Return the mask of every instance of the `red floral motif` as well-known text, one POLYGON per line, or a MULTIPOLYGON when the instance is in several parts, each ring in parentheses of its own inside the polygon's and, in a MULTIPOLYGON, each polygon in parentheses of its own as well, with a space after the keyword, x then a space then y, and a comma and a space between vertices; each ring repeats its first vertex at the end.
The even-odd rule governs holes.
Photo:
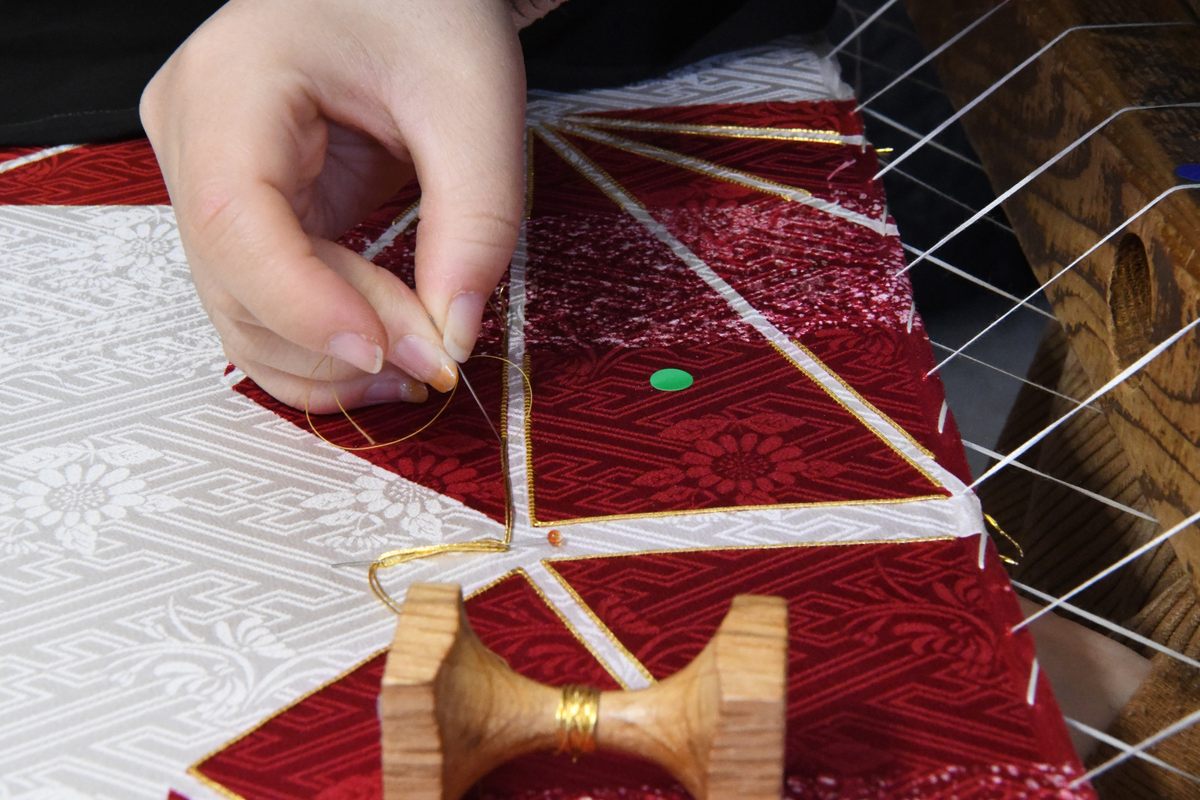
POLYGON ((636 484, 662 487, 654 499, 668 501, 703 495, 725 498, 731 504, 773 504, 779 488, 792 486, 805 477, 831 477, 842 473, 847 468, 835 462, 807 457, 801 449, 788 443, 782 434, 798 426, 797 421, 778 414, 760 414, 744 420, 733 421, 711 416, 678 424, 663 432, 664 438, 691 442, 693 449, 680 457, 682 468, 672 467, 647 474, 636 480, 636 484))
POLYGON ((783 438, 777 435, 764 437, 752 432, 736 436, 726 433, 707 441, 697 441, 695 451, 683 455, 683 462, 689 465, 684 474, 703 488, 712 489, 721 494, 735 493, 744 496, 761 491, 765 496, 776 486, 793 485, 797 474, 801 474, 808 468, 798 447, 784 445, 783 438))

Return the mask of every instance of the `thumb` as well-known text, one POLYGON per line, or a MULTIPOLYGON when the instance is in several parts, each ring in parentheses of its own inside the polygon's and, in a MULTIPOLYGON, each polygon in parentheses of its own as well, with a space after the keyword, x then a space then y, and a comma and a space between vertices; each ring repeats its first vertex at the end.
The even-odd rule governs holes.
POLYGON ((523 212, 524 180, 524 72, 518 39, 508 14, 496 3, 496 20, 485 20, 487 30, 463 48, 470 53, 464 69, 457 70, 454 85, 441 84, 424 97, 428 109, 437 111, 402 127, 415 166, 422 193, 415 257, 416 292, 442 335, 445 351, 458 362, 466 361, 474 347, 486 302, 511 260, 523 212))

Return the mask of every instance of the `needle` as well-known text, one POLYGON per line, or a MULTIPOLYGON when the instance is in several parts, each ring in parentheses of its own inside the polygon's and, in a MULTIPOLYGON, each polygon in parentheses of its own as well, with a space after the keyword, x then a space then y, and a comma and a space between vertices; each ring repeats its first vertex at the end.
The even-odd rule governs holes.
POLYGON ((491 420, 480 399, 476 393, 462 368, 459 364, 459 377, 470 393, 489 427, 498 440, 503 444, 503 440, 491 420))

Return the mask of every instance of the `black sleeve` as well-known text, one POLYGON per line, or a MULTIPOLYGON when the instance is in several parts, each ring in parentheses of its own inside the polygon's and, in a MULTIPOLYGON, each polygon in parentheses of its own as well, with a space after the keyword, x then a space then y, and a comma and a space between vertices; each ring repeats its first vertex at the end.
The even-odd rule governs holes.
MULTIPOLYGON (((217 0, 45 1, 19 0, 6 9, 4 26, 0 26, 0 145, 37 145, 106 140, 142 134, 136 107, 143 87, 179 44, 222 4, 217 0)), ((654 75, 716 53, 760 43, 784 34, 821 28, 832 12, 835 0, 569 0, 566 4, 521 33, 530 87, 568 89, 621 84, 654 75)))

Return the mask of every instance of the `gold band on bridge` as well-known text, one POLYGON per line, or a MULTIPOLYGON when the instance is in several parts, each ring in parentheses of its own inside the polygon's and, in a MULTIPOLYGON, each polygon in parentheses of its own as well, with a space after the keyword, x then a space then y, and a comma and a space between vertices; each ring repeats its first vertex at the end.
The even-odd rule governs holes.
POLYGON ((595 748, 594 734, 598 718, 600 693, 596 688, 575 684, 568 684, 563 687, 555 718, 558 725, 558 744, 557 753, 565 753, 570 755, 573 761, 583 754, 593 752, 595 748))

